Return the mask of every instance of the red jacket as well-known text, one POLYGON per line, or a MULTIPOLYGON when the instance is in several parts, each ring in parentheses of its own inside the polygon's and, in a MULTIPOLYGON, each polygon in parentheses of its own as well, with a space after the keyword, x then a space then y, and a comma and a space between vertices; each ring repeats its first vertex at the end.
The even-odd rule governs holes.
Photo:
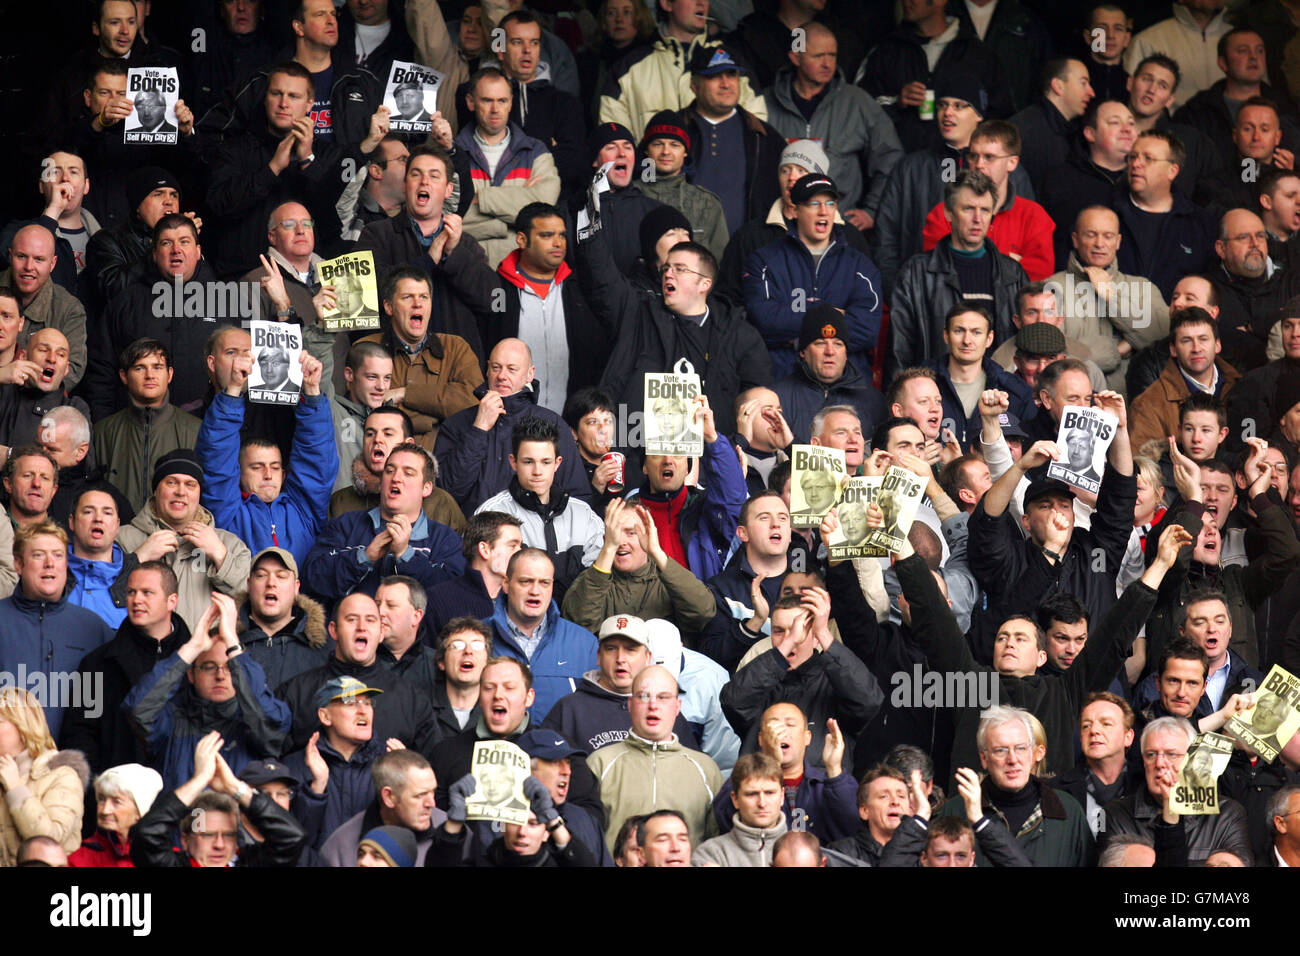
MULTIPOLYGON (((1031 282, 1044 281, 1055 272, 1054 232, 1055 224, 1039 203, 1013 195, 1011 205, 994 214, 987 236, 999 251, 1018 260, 1031 282)), ((945 216, 943 203, 939 203, 928 214, 923 231, 923 250, 932 250, 942 238, 950 234, 952 225, 945 216)))
POLYGON ((83 841, 82 845, 68 857, 68 866, 73 867, 134 867, 131 859, 129 841, 117 842, 111 834, 99 828, 94 835, 83 841))

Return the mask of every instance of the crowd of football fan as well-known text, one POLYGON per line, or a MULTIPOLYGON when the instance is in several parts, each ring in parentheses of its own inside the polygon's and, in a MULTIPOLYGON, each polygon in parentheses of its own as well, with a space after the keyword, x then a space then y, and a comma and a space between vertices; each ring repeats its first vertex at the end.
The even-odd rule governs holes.
POLYGON ((1300 866, 1300 734, 1269 762, 1239 743, 1219 781, 1218 815, 1179 815, 1168 797, 1193 740, 1243 713, 1280 727, 1288 708, 1254 693, 1273 664, 1300 673, 1300 0, 1079 5, 1015 0, 902 1, 815 0, 193 0, 97 0, 70 27, 90 34, 16 137, 32 175, 12 190, 31 210, 0 233, 0 447, 6 515, 0 537, 0 865, 143 866, 1300 866), (854 475, 908 468, 927 489, 901 554, 832 561, 824 543, 839 521, 791 527, 791 444, 839 448, 854 475), (705 436, 701 458, 643 454, 643 379, 688 361, 703 385, 689 415, 705 436), (1118 421, 1095 495, 1046 477, 1064 407, 1092 404, 1118 421), (254 317, 302 327, 301 392, 294 407, 248 402, 254 317), (497 780, 469 773, 476 742, 511 740, 531 758, 524 825, 482 822, 467 807, 497 780), (321 313, 361 309, 352 283, 320 280, 319 262, 355 250, 373 254, 382 313, 377 331, 326 332, 321 313), (131 144, 121 131, 134 110, 149 129, 171 129, 155 94, 128 95, 129 67, 176 68, 175 144, 131 144), (394 62, 422 63, 442 76, 428 104, 402 96, 401 115, 431 120, 430 134, 392 133, 383 93, 394 62))

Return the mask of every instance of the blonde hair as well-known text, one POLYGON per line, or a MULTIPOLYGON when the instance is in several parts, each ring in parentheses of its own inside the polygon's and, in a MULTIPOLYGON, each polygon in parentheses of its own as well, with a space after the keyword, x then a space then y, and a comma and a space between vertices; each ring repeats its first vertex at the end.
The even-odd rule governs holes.
POLYGON ((1160 466, 1157 461, 1149 457, 1139 455, 1134 458, 1134 465, 1139 476, 1153 489, 1160 489, 1163 493, 1164 487, 1164 479, 1160 466))
POLYGON ((8 687, 0 691, 0 719, 7 720, 15 725, 30 757, 35 758, 48 751, 56 751, 57 747, 50 733, 43 709, 35 695, 26 690, 15 687, 8 687))

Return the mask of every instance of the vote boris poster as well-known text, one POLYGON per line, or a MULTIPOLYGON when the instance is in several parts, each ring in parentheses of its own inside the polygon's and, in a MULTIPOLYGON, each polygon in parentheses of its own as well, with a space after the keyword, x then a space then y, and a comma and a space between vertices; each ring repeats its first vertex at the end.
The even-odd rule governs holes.
POLYGON ((817 528, 839 498, 840 490, 847 473, 843 450, 820 446, 796 444, 791 446, 791 512, 792 526, 796 528, 817 528))
POLYGON ((611 190, 608 174, 614 163, 610 161, 602 165, 589 188, 587 203, 578 212, 575 223, 578 241, 585 241, 600 230, 600 195, 611 190))
POLYGON ((1115 436, 1119 421, 1114 415, 1096 408, 1081 406, 1067 406, 1063 409, 1057 442, 1064 459, 1048 464, 1047 478, 1060 480, 1076 488, 1094 494, 1098 492, 1108 449, 1115 436))
POLYGON ((652 455, 699 457, 703 455, 703 423, 695 414, 700 405, 695 400, 701 393, 700 380, 689 364, 682 361, 672 373, 646 373, 644 377, 644 416, 645 454, 652 455))
POLYGON ((279 405, 296 405, 299 401, 302 384, 301 354, 302 350, 302 333, 300 325, 271 321, 253 320, 248 324, 252 342, 252 367, 248 381, 248 397, 251 402, 279 405))
POLYGON ((1278 665, 1274 665, 1267 674, 1263 683, 1255 693, 1255 706, 1242 714, 1229 717, 1224 727, 1225 733, 1237 739, 1267 762, 1272 762, 1300 728, 1300 679, 1278 665))
POLYGON ((384 93, 383 105, 390 110, 389 126, 391 132, 429 134, 432 130, 433 118, 437 110, 437 92, 445 76, 440 72, 421 65, 395 60, 392 65, 384 93))
POLYGON ((328 332, 380 329, 377 274, 372 252, 364 251, 345 254, 332 259, 320 261, 316 269, 321 285, 333 285, 336 296, 336 306, 321 313, 321 328, 328 332))
POLYGON ((890 553, 900 552, 909 531, 925 489, 925 482, 909 470, 896 466, 891 466, 883 478, 876 500, 884 516, 884 526, 869 533, 866 540, 867 544, 890 553))
POLYGON ((888 554, 884 549, 867 544, 870 530, 867 526, 867 506, 877 499, 884 478, 878 477, 852 477, 847 480, 835 509, 839 525, 826 542, 831 560, 842 560, 863 557, 879 557, 888 554))
POLYGON ((484 740, 476 743, 473 748, 471 770, 475 783, 475 790, 466 801, 467 820, 498 821, 520 825, 527 823, 530 807, 523 791, 523 783, 531 774, 530 759, 524 751, 514 744, 504 740, 484 740))
POLYGON ((123 120, 124 144, 173 145, 178 141, 178 124, 175 107, 179 97, 178 70, 173 67, 140 67, 127 69, 127 97, 131 99, 134 108, 123 120))
POLYGON ((1227 766, 1233 749, 1233 740, 1229 737, 1214 733, 1205 733, 1197 737, 1186 758, 1170 796, 1170 811, 1183 815, 1199 815, 1218 814, 1220 810, 1217 780, 1227 766))

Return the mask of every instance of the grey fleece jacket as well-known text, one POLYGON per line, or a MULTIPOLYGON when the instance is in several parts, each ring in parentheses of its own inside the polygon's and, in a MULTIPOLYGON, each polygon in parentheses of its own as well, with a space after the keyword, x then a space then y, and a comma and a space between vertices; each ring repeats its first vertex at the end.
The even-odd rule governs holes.
POLYGON ((692 866, 702 866, 710 862, 725 867, 767 867, 771 865, 775 842, 788 830, 783 814, 775 826, 762 829, 752 827, 742 822, 738 816, 734 819, 732 829, 725 834, 708 840, 698 846, 692 855, 692 866))

